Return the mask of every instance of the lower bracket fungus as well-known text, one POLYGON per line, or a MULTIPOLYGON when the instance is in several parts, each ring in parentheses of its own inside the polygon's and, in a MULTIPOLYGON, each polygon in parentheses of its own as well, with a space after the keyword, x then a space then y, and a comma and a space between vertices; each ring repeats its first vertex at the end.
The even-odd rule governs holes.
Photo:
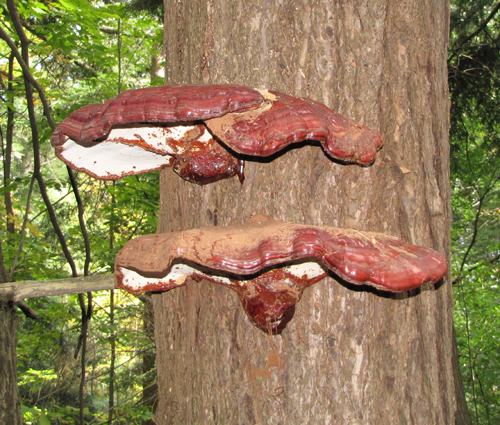
POLYGON ((273 155, 291 144, 308 140, 319 141, 330 157, 367 166, 374 161, 377 150, 383 145, 380 134, 343 116, 315 101, 264 90, 258 90, 236 85, 192 85, 156 87, 126 91, 105 103, 87 105, 70 114, 54 131, 51 140, 57 156, 70 167, 100 179, 111 180, 172 166, 186 180, 203 184, 237 175, 243 183, 243 157, 236 158, 239 154, 259 157, 273 155))
POLYGON ((224 285, 236 291, 249 318, 260 328, 271 333, 279 333, 291 318, 305 288, 321 280, 331 272, 343 279, 356 285, 368 285, 384 291, 403 292, 417 288, 425 283, 436 283, 448 272, 445 257, 431 249, 409 244, 397 238, 378 233, 357 231, 323 226, 315 226, 281 222, 259 214, 242 225, 225 227, 210 227, 170 233, 141 236, 126 243, 115 259, 115 270, 118 287, 135 294, 151 291, 164 291, 185 285, 188 279, 199 280, 204 279, 224 285))

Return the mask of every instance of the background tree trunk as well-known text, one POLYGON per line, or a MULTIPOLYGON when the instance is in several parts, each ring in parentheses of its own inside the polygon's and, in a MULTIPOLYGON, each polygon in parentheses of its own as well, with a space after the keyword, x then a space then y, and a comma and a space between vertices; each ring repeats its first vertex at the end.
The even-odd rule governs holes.
MULTIPOLYGON (((166 83, 235 83, 313 98, 364 124, 379 130, 386 142, 373 167, 335 164, 317 145, 293 149, 271 161, 246 161, 246 179, 242 187, 236 178, 201 187, 182 180, 168 169, 162 173, 159 232, 176 231, 201 226, 239 224, 258 213, 293 222, 384 232, 416 244, 431 247, 449 256, 450 212, 447 73, 446 68, 449 10, 448 1, 353 1, 165 0, 166 83)), ((327 279, 306 290, 293 319, 280 336, 268 336, 250 324, 234 292, 206 281, 154 296, 159 392, 157 423, 278 424, 334 423, 345 424, 391 424, 395 423, 454 424, 456 407, 452 354, 452 297, 449 279, 438 288, 426 287, 418 294, 394 296, 327 279)))
POLYGON ((17 381, 17 359, 16 355, 17 337, 16 331, 18 320, 16 316, 14 303, 4 301, 0 300, 0 400, 0 424, 22 425, 21 406, 17 381))
MULTIPOLYGON (((15 311, 15 306, 13 302, 7 301, 5 297, 0 297, 0 424, 7 424, 18 425, 22 424, 21 405, 17 379, 17 359, 16 355, 17 337, 17 326, 18 320, 15 311)), ((3 252, 2 241, 0 238, 0 286, 8 281, 3 252)))

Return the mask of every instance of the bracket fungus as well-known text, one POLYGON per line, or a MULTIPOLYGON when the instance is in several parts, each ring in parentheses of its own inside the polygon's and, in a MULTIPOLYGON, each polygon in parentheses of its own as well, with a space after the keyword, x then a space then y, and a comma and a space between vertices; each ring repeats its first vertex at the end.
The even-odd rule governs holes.
POLYGON ((367 166, 373 162, 377 151, 383 144, 379 133, 355 122, 312 100, 292 97, 278 92, 261 91, 237 85, 181 85, 129 90, 102 104, 87 105, 70 114, 54 131, 51 141, 59 158, 72 168, 85 172, 97 178, 111 180, 172 166, 177 173, 187 180, 203 184, 238 175, 242 183, 244 178, 242 160, 233 155, 270 156, 291 144, 307 140, 319 140, 330 157, 367 166))
POLYGON ((214 135, 236 152, 247 155, 270 156, 291 144, 308 140, 320 141, 326 153, 333 158, 362 165, 370 165, 375 159, 376 153, 382 146, 382 138, 379 133, 355 122, 320 103, 310 99, 294 97, 274 91, 266 92, 266 101, 259 108, 241 112, 237 111, 205 122, 214 135))
POLYGON ((115 271, 118 287, 135 294, 150 291, 164 291, 185 285, 187 279, 199 280, 206 279, 229 287, 237 292, 246 312, 254 324, 271 333, 279 333, 293 315, 296 303, 300 300, 304 289, 324 278, 331 272, 349 282, 360 285, 365 284, 384 291, 401 292, 414 289, 425 283, 435 283, 443 277, 447 270, 447 263, 442 255, 431 249, 409 244, 397 238, 378 233, 365 232, 322 226, 316 226, 281 222, 259 214, 242 225, 225 227, 210 227, 171 233, 141 236, 126 243, 115 259, 115 271))
POLYGON ((202 184, 208 183, 236 175, 240 168, 239 161, 217 142, 213 138, 200 121, 223 115, 229 112, 256 107, 262 103, 262 95, 256 90, 234 85, 214 85, 210 86, 165 86, 126 91, 105 103, 88 105, 72 113, 57 127, 52 136, 51 143, 55 147, 56 155, 72 168, 85 172, 94 177, 109 180, 156 170, 173 165, 175 171, 185 179, 202 184))

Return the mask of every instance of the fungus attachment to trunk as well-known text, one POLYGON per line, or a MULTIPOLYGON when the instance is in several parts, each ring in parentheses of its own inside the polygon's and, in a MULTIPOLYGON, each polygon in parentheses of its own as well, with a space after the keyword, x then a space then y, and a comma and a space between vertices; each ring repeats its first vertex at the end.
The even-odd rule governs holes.
POLYGON ((150 291, 164 291, 185 285, 187 279, 198 280, 204 279, 227 286, 236 291, 247 314, 254 324, 269 333, 279 333, 293 316, 295 305, 300 299, 305 289, 332 273, 353 284, 371 286, 383 291, 402 292, 414 289, 426 283, 436 283, 447 273, 447 264, 444 256, 431 249, 409 244, 397 238, 378 233, 356 231, 348 229, 287 223, 258 215, 242 225, 225 227, 210 227, 179 232, 141 236, 128 242, 116 256, 115 269, 118 287, 135 294, 150 291))
POLYGON ((179 176, 201 185, 237 175, 243 183, 243 157, 273 155, 291 144, 308 140, 319 141, 330 157, 367 166, 374 161, 377 150, 383 145, 380 134, 343 116, 313 100, 297 98, 274 91, 258 90, 236 85, 191 85, 156 87, 126 91, 105 103, 87 105, 70 114, 55 130, 51 139, 57 155, 70 167, 100 179, 111 180, 172 166, 179 176))

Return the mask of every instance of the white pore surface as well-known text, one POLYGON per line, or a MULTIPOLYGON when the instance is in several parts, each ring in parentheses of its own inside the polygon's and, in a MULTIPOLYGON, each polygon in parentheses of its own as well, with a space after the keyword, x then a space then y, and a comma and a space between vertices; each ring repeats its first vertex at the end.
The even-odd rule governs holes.
POLYGON ((130 175, 137 174, 160 169, 169 164, 171 155, 161 155, 157 153, 146 150, 139 146, 127 145, 121 143, 117 143, 104 141, 91 147, 84 147, 76 143, 72 140, 68 139, 62 148, 64 148, 59 154, 70 167, 82 171, 86 172, 94 177, 102 179, 114 179, 130 175))
MULTIPOLYGON (((106 141, 118 143, 133 144, 139 142, 148 145, 148 150, 153 150, 161 154, 181 154, 185 152, 184 146, 174 143, 169 143, 169 140, 178 141, 184 139, 189 132, 197 131, 195 126, 156 127, 146 126, 138 126, 133 128, 115 128, 111 130, 107 137, 106 141)), ((206 132, 202 135, 210 138, 210 134, 206 132)))
POLYGON ((315 278, 325 273, 325 269, 317 262, 306 262, 304 263, 294 264, 283 268, 283 270, 296 276, 300 278, 304 278, 310 279, 315 278))
MULTIPOLYGON (((203 276, 212 281, 228 286, 233 286, 238 283, 226 277, 215 274, 208 274, 188 265, 180 263, 173 266, 170 270, 167 275, 161 278, 147 278, 132 270, 124 268, 118 268, 123 275, 122 288, 137 293, 145 291, 149 285, 153 285, 160 290, 164 287, 170 289, 183 285, 187 279, 191 277, 194 273, 203 276)), ((326 272, 321 265, 315 262, 307 262, 283 267, 283 271, 290 273, 300 278, 312 279, 324 274, 326 272)), ((241 280, 240 285, 244 284, 245 280, 241 280)), ((213 273, 218 273, 215 269, 213 273)))
POLYGON ((180 263, 172 266, 168 274, 161 278, 151 278, 145 277, 134 271, 124 268, 119 268, 119 271, 123 274, 122 287, 125 289, 136 293, 141 292, 150 285, 154 285, 159 291, 163 287, 171 289, 183 285, 187 279, 195 273, 217 281, 219 283, 232 286, 233 284, 230 279, 222 276, 212 275, 208 275, 188 265, 180 263))
MULTIPOLYGON (((117 128, 110 131, 107 139, 88 147, 82 146, 71 139, 67 139, 59 154, 70 167, 86 172, 97 178, 106 179, 114 179, 129 175, 133 175, 160 169, 169 164, 172 155, 185 153, 185 147, 179 142, 189 131, 197 131, 195 126, 157 127, 140 126, 133 128, 117 128)), ((197 141, 203 143, 208 143, 212 138, 209 132, 205 131, 197 141)))

